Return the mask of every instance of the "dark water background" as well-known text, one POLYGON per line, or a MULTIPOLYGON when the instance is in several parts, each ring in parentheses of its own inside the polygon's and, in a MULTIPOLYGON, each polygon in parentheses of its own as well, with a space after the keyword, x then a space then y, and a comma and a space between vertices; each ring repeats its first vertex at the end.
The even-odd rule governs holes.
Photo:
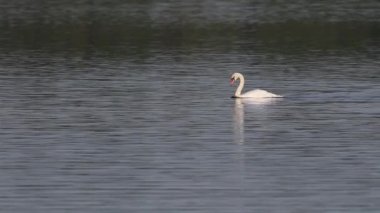
POLYGON ((374 0, 318 1, 210 0, 202 1, 173 1, 157 0, 129 1, 62 1, 28 0, 0 1, 0 212, 280 212, 380 212, 380 2, 374 0), (234 70, 246 74, 246 89, 262 88, 286 97, 264 103, 229 99, 235 89, 228 84, 229 76, 234 70))

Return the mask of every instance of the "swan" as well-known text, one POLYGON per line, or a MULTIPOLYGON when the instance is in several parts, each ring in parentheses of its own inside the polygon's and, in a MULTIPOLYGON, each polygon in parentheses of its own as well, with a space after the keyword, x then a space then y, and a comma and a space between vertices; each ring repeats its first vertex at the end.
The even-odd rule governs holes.
POLYGON ((242 94, 241 93, 244 86, 244 78, 242 74, 240 73, 233 73, 230 78, 230 84, 233 85, 235 81, 240 80, 239 86, 238 86, 234 95, 232 98, 280 98, 284 96, 274 94, 264 90, 258 89, 252 90, 242 94))

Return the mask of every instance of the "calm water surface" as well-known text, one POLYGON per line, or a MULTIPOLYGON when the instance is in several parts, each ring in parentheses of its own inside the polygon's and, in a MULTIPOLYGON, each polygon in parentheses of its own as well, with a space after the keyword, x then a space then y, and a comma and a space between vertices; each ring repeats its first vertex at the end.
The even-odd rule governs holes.
POLYGON ((22 1, 4 4, 0 18, 0 119, 0 208, 2 212, 261 212, 380 212, 380 50, 379 2, 373 1, 349 1, 343 5, 330 3, 308 4, 298 2, 270 4, 263 1, 238 1, 234 3, 210 0, 205 3, 176 3, 168 1, 147 1, 142 3, 114 1, 89 3, 79 1, 73 6, 69 1, 27 4, 22 1), (247 89, 262 88, 286 97, 264 102, 230 99, 235 87, 229 86, 229 75, 236 71, 245 73, 247 89))

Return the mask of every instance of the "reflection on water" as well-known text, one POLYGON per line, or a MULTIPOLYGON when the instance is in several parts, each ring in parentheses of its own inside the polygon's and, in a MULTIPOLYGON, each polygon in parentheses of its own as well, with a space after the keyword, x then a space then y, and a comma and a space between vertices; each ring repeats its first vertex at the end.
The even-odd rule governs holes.
POLYGON ((235 143, 242 145, 244 142, 244 107, 242 103, 242 100, 237 98, 235 101, 233 117, 233 123, 234 135, 234 139, 235 143))
MULTIPOLYGON (((235 98, 235 103, 234 108, 233 119, 234 139, 235 143, 240 144, 240 145, 244 144, 244 126, 245 108, 247 108, 248 113, 246 114, 254 119, 257 118, 259 121, 261 116, 267 116, 265 111, 267 107, 270 107, 270 105, 274 104, 282 100, 284 98, 262 98, 258 99, 244 98, 235 98)), ((253 128, 252 131, 256 131, 253 128)))
POLYGON ((211 51, 222 54, 228 51, 240 49, 247 54, 254 54, 258 52, 275 54, 280 52, 286 55, 298 55, 307 52, 319 52, 340 51, 342 55, 355 51, 374 51, 366 45, 380 47, 379 2, 375 0, 335 2, 324 1, 296 0, 290 2, 284 1, 242 0, 232 2, 220 0, 181 2, 173 2, 164 0, 154 1, 137 1, 127 2, 119 0, 111 0, 106 3, 101 0, 88 1, 45 1, 39 0, 33 3, 25 0, 10 2, 5 0, 0 9, 0 48, 10 52, 37 50, 59 55, 74 55, 78 57, 87 57, 94 56, 141 59, 146 59, 158 53, 168 53, 173 52, 190 54, 195 50, 211 51))

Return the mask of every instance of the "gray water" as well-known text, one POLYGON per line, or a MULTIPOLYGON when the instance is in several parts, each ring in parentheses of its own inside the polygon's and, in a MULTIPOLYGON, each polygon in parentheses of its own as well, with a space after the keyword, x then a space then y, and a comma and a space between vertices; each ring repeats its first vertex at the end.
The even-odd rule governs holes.
POLYGON ((215 0, 184 2, 162 1, 113 1, 48 1, 1 1, 0 18, 0 212, 272 212, 380 212, 380 4, 376 1, 347 1, 340 3, 301 1, 219 1, 215 0), (230 99, 236 88, 229 85, 229 76, 237 70, 246 76, 246 89, 262 88, 285 97, 265 102, 230 99))

